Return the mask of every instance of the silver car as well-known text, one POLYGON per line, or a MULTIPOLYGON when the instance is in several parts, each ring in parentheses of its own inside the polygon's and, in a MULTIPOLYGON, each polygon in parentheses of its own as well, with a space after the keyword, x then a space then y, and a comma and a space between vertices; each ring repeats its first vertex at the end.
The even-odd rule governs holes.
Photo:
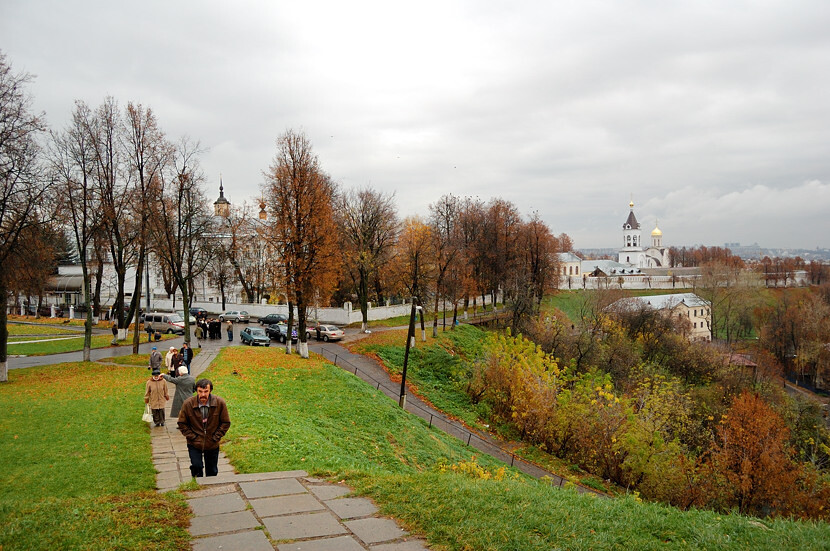
POLYGON ((220 314, 219 319, 220 322, 228 321, 248 323, 250 321, 250 317, 247 311, 228 311, 220 314))

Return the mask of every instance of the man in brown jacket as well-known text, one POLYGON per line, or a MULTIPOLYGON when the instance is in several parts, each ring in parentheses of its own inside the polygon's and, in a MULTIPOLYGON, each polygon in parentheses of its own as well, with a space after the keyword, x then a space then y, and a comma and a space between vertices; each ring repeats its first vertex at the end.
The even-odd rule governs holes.
POLYGON ((187 440, 187 446, 191 463, 190 469, 193 477, 214 476, 218 475, 218 460, 220 441, 230 427, 230 420, 226 402, 221 398, 212 394, 213 383, 207 379, 200 379, 196 384, 196 396, 189 397, 182 405, 178 419, 178 428, 187 440))

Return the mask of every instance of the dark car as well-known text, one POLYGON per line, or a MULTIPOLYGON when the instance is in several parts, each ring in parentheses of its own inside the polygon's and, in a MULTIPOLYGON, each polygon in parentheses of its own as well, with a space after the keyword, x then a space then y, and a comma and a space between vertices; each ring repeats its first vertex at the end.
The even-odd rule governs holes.
POLYGON ((345 335, 344 331, 335 325, 325 324, 319 324, 314 327, 307 329, 307 340, 313 334, 315 335, 317 340, 322 340, 326 342, 342 339, 345 335))
POLYGON ((255 327, 255 328, 247 327, 240 332, 240 337, 242 344, 270 346, 270 338, 262 328, 255 327))
POLYGON ((197 318, 205 316, 207 316, 208 313, 204 308, 200 307, 193 307, 189 309, 190 315, 191 315, 197 318))
POLYGON ((266 326, 283 322, 287 322, 288 316, 282 314, 274 313, 270 313, 258 319, 259 324, 266 326))
MULTIPOLYGON (((281 343, 286 343, 287 339, 287 325, 283 323, 269 325, 265 330, 270 339, 276 340, 281 343)), ((297 343, 298 337, 296 327, 291 330, 291 337, 292 343, 297 343)))

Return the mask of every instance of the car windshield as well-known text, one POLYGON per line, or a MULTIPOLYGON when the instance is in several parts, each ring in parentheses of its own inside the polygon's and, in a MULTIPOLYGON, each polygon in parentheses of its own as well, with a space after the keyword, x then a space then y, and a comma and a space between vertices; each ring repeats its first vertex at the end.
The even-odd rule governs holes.
POLYGON ((241 315, 248 315, 248 312, 246 311, 242 311, 238 313, 241 315))
POLYGON ((264 330, 262 329, 257 328, 252 328, 249 332, 253 335, 260 336, 264 336, 265 334, 264 330))
POLYGON ((182 317, 177 314, 171 314, 169 317, 170 322, 173 323, 182 322, 184 321, 182 317))

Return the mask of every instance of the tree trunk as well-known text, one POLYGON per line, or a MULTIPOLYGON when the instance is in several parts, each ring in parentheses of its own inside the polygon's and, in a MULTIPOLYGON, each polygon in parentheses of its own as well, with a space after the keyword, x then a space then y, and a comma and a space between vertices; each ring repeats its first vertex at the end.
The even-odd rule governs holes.
POLYGON ((8 341, 7 316, 8 297, 7 286, 5 280, 4 268, 0 268, 0 383, 7 382, 8 378, 7 345, 8 341))
POLYGON ((93 301, 92 301, 94 312, 100 317, 101 314, 100 310, 101 306, 100 301, 102 282, 103 278, 104 264, 103 260, 99 258, 96 266, 95 277, 95 287, 93 295, 93 301))
POLYGON ((84 290, 84 303, 86 307, 86 317, 84 334, 83 361, 87 362, 91 361, 91 353, 92 322, 91 293, 91 284, 87 265, 86 261, 82 259, 83 288, 84 290))
POLYGON ((360 305, 361 314, 362 318, 361 331, 364 332, 368 329, 368 274, 364 267, 361 266, 358 271, 359 272, 358 293, 358 298, 360 305))
POLYGON ((145 259, 143 250, 139 252, 139 259, 136 271, 136 282, 133 295, 133 300, 135 304, 135 307, 133 315, 134 323, 134 331, 132 347, 133 354, 138 354, 140 342, 139 320, 141 307, 140 306, 140 299, 142 291, 142 283, 145 259))

